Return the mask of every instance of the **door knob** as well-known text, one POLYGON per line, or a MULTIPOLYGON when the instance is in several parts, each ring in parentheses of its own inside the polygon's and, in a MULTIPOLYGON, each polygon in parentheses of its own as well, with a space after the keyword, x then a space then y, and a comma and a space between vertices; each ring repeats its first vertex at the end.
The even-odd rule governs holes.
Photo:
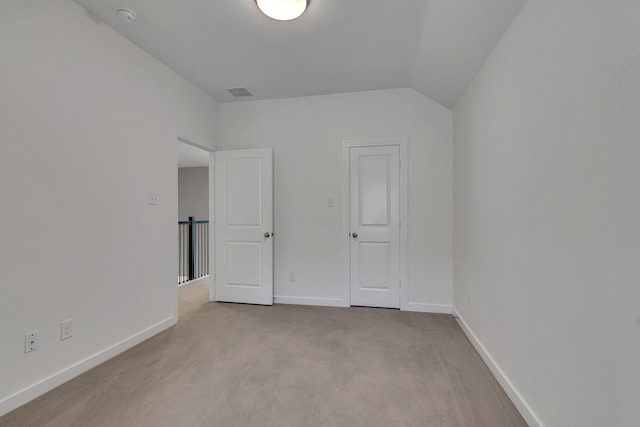
POLYGON ((352 232, 352 237, 355 238, 359 237, 358 236, 358 234, 354 232, 353 234, 352 232))
POLYGON ((271 236, 269 232, 266 232, 264 235, 265 238, 269 238, 271 236))

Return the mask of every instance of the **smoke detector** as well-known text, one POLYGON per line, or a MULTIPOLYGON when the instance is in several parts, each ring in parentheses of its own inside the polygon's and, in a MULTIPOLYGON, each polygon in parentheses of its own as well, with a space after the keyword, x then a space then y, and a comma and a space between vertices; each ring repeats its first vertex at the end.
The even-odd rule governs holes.
POLYGON ((130 24, 134 22, 136 15, 132 10, 123 8, 116 9, 116 13, 119 18, 125 22, 130 24))

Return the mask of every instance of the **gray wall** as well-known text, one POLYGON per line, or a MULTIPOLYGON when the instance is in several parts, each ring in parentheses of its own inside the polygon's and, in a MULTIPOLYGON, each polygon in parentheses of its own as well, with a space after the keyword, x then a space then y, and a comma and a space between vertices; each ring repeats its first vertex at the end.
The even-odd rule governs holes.
POLYGON ((640 172, 640 20, 640 3, 636 0, 530 0, 454 111, 454 196, 454 307, 541 424, 549 426, 637 426, 640 419, 640 304, 640 172))
POLYGON ((4 0, 0 2, 0 127, 2 134, 0 150, 0 361, 0 415, 177 322, 177 229, 177 180, 176 147, 177 129, 216 144, 218 132, 218 103, 104 24, 94 21, 81 6, 71 1, 4 0), (39 350, 24 355, 24 333, 39 330, 39 350), (60 342, 60 321, 73 318, 74 337, 60 342), (147 205, 148 192, 159 193, 159 205, 147 205))
POLYGON ((179 221, 187 221, 189 216, 193 216, 198 220, 209 220, 208 196, 209 180, 207 167, 193 167, 189 168, 178 168, 178 179, 179 221))
POLYGON ((274 151, 274 229, 278 236, 274 241, 276 254, 274 276, 276 301, 309 304, 347 305, 349 290, 343 281, 345 263, 343 225, 343 140, 371 140, 406 136, 408 143, 408 233, 408 284, 403 285, 407 293, 407 307, 412 310, 449 312, 451 308, 452 278, 452 112, 411 89, 386 90, 262 101, 251 101, 221 104, 221 143, 225 149, 272 147, 274 151), (288 272, 296 272, 297 282, 289 281, 288 272), (334 198, 334 207, 326 206, 328 198, 334 198))

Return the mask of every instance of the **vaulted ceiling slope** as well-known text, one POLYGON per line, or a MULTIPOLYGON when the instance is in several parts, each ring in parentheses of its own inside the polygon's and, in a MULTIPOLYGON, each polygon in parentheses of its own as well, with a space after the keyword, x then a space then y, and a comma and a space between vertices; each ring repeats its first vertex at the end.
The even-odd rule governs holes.
POLYGON ((393 88, 410 87, 451 109, 491 52, 526 0, 312 0, 307 11, 297 20, 286 22, 275 21, 261 14, 253 0, 75 0, 89 12, 221 102, 235 101, 228 88, 245 87, 254 95, 250 99, 269 99, 393 88), (131 8, 137 15, 132 25, 118 19, 115 10, 121 7, 131 8))

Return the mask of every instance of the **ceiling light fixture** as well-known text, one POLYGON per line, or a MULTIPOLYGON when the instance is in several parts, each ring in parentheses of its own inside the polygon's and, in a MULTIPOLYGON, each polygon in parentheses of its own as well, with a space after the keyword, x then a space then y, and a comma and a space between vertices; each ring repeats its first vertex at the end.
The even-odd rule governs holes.
POLYGON ((277 20, 284 21, 292 20, 300 16, 308 6, 309 0, 255 0, 261 11, 267 16, 277 20))

